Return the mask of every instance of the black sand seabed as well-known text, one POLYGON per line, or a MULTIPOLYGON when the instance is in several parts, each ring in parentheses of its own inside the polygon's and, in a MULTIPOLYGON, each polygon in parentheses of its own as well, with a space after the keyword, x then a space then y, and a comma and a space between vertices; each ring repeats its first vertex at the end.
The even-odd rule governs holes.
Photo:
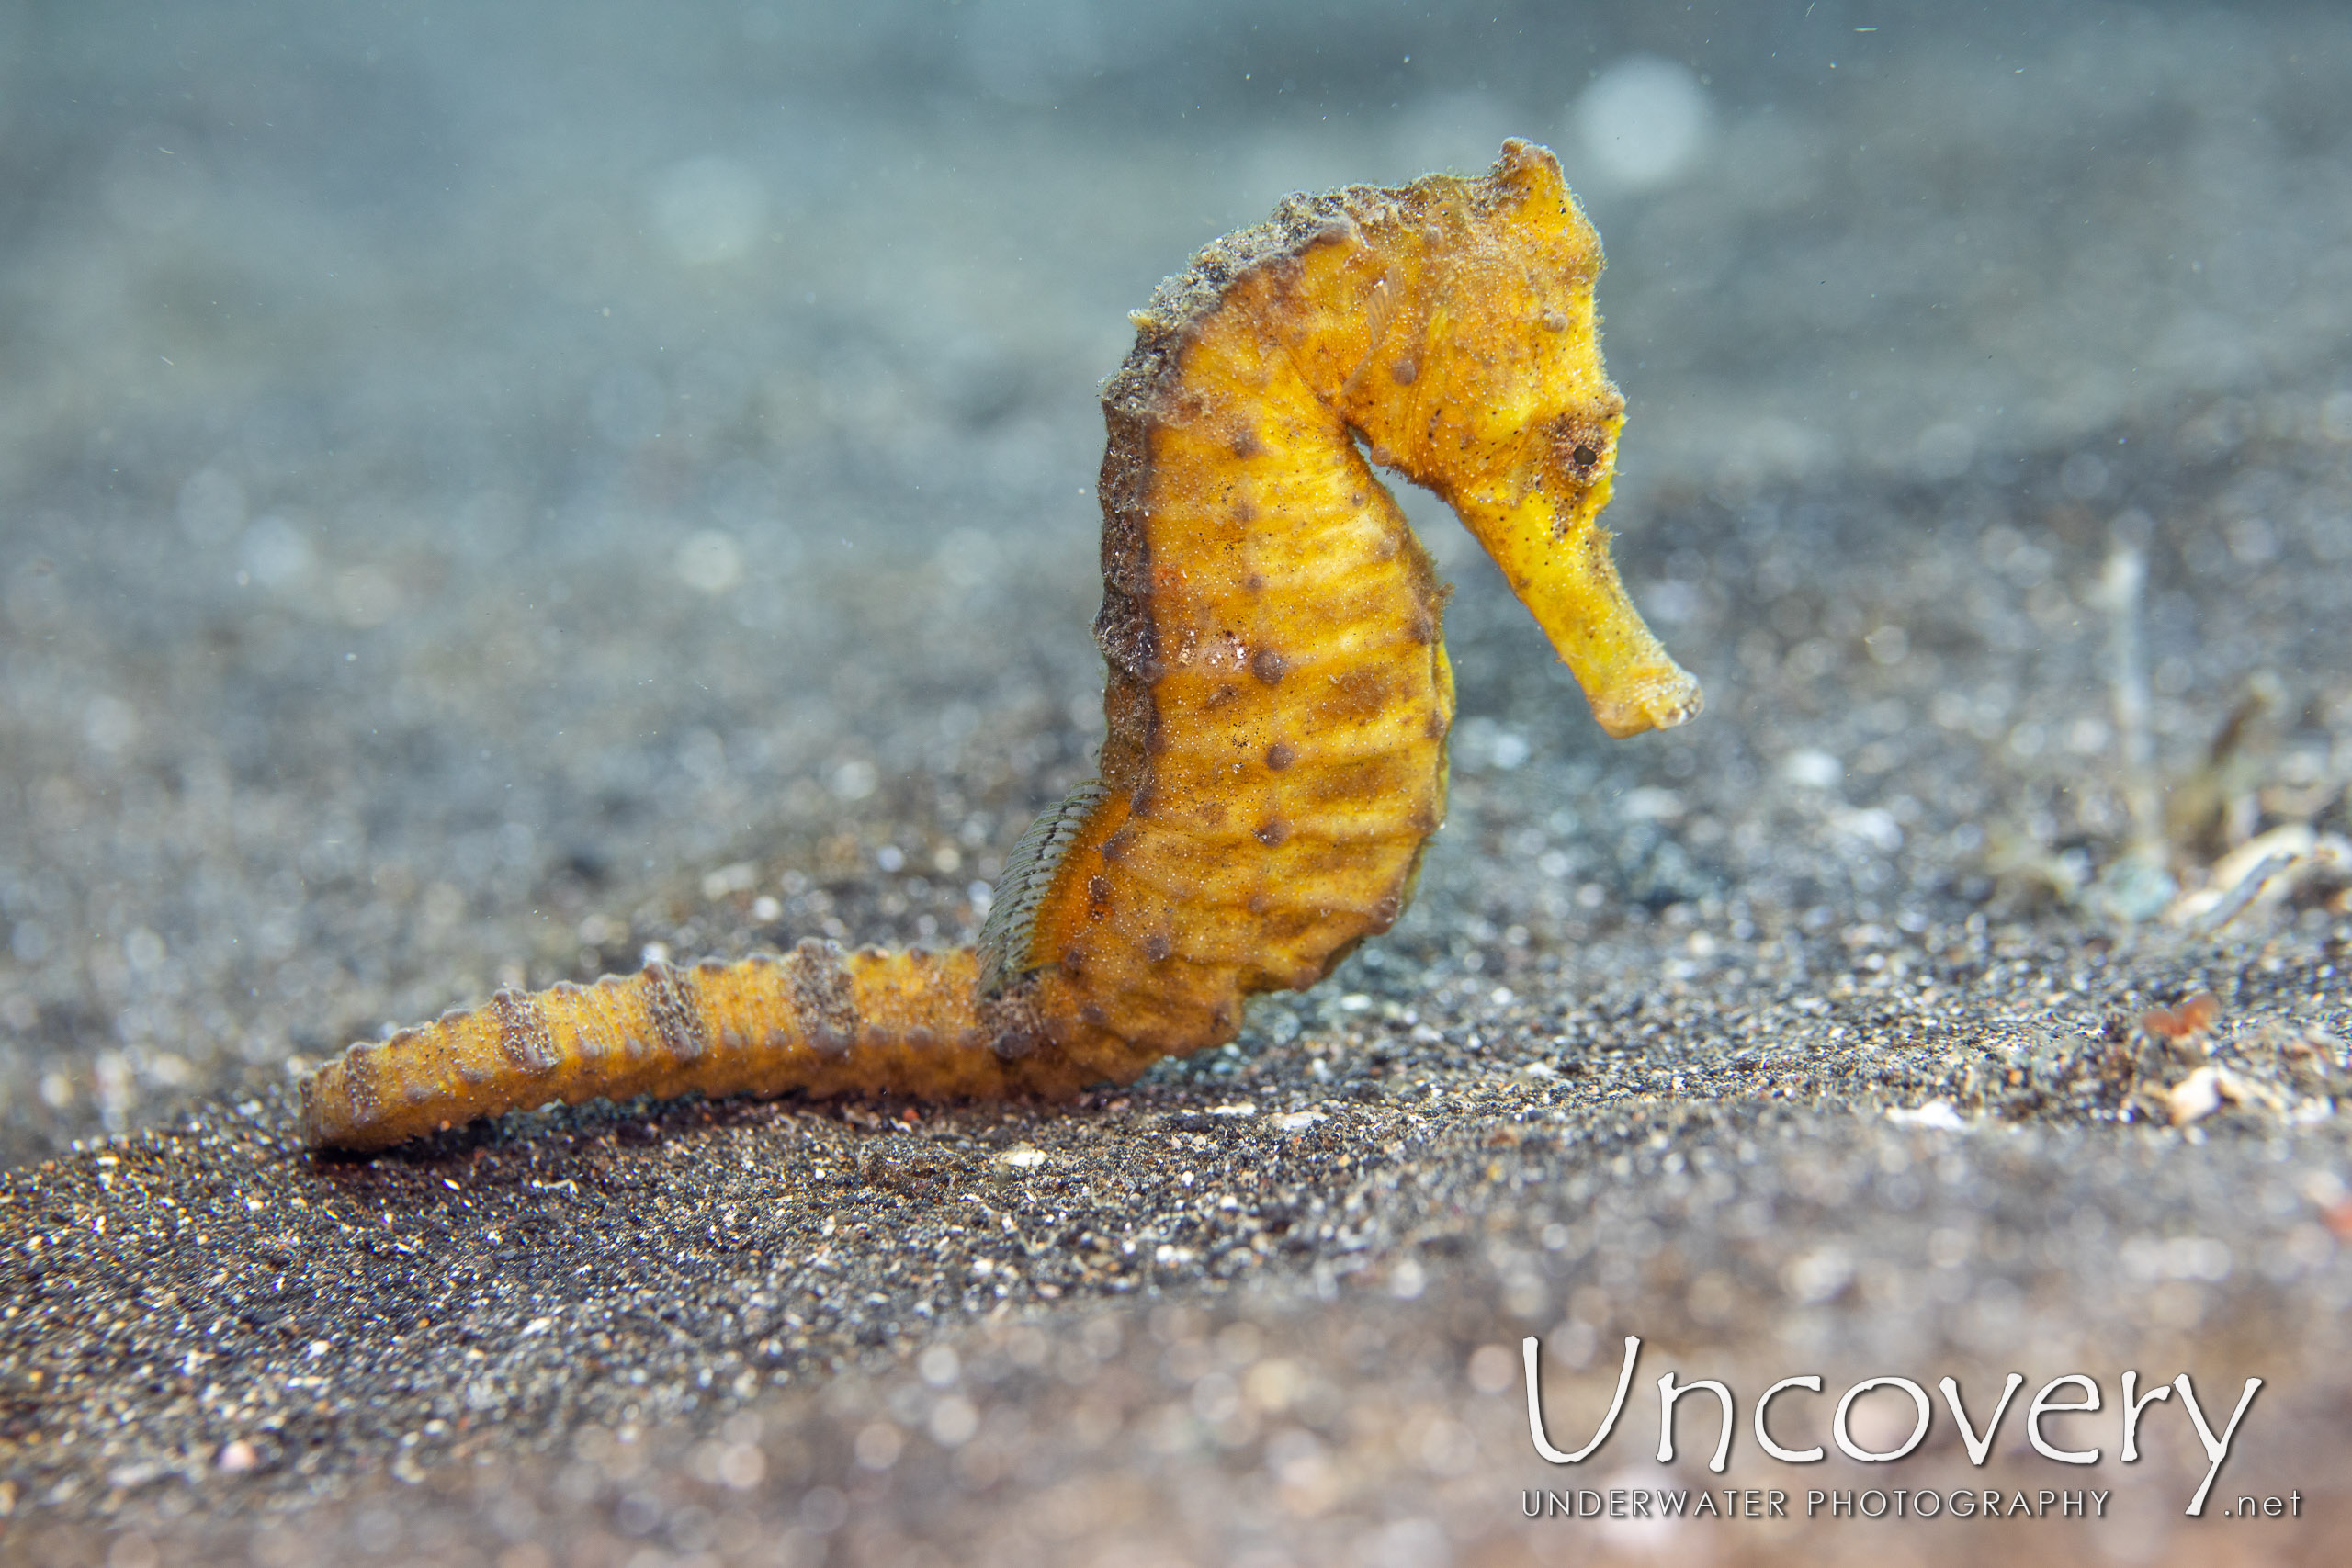
MULTIPOLYGON (((256 85, 177 100, 173 72, 44 34, 42 76, 9 82, 0 647, 0 1560, 37 1562, 1495 1564, 1562 1561, 2328 1562, 2352 1554, 2346 901, 2352 517, 2352 138, 2327 18, 2090 12, 2025 41, 2046 93, 1951 39, 1815 73, 1716 83, 1720 157, 1662 194, 1599 191, 1611 363, 1634 402, 1618 556, 1661 635, 1708 683, 1708 713, 1680 732, 1611 746, 1491 571, 1442 532, 1461 704, 1452 815, 1408 919, 1313 994, 1261 1002, 1243 1042, 1065 1108, 684 1102, 525 1114, 373 1162, 312 1159, 290 1139, 288 1065, 489 990, 799 939, 955 942, 1027 816, 1087 773, 1096 694, 1089 394, 1157 274, 1289 185, 1397 175, 1412 146, 1559 110, 1529 85, 1432 92, 1336 129, 1235 112, 1216 131, 1082 136, 993 90, 867 122, 837 104, 775 128, 706 104, 457 122, 464 179, 341 192, 317 170, 412 152, 240 141, 238 91, 301 125, 288 85, 351 41, 300 34, 256 85), (1822 1376, 1773 1405, 1780 1441, 1826 1444, 1836 1397, 1863 1377, 1958 1378, 1979 1420, 2010 1371, 2027 1381, 1981 1471, 1940 1404, 1922 1450, 1894 1465, 1774 1461, 1748 1423, 1773 1382, 1822 1376), (2186 1371, 2216 1424, 2263 1378, 2202 1518, 2183 1516, 2208 1467, 2177 1395, 2143 1417, 2143 1459, 2120 1463, 2122 1372, 2151 1387, 2186 1371), (2250 839, 2308 852, 2199 914, 2132 869, 2135 795, 2170 803, 2160 848, 2188 892, 2250 839), (1574 1470, 1535 1457, 1517 1364, 1522 1336, 1544 1340, 1555 1438, 1580 1445, 1606 1404, 1625 1335, 1644 1349, 1617 1434, 1574 1470), (1609 1518, 1611 1489, 1785 1491, 1792 1518, 1609 1518), (1711 1395, 1682 1403, 1675 1463, 1657 1464, 1657 1378, 1723 1380, 1740 1426, 1719 1476, 1711 1395), (2066 1372, 2098 1380, 2101 1410, 2046 1424, 2088 1467, 2028 1447, 2024 1404, 2066 1372), (723 220, 749 170, 774 232, 749 265, 723 220), (1919 1492, 2000 1492, 1999 1517, 1909 1515, 1919 1492), (1531 1491, 1600 1492, 1601 1518, 1523 1517, 1531 1491), (2219 1015, 2184 1040, 2142 1021, 2205 990, 2219 1015), (2233 1517, 2241 1495, 2292 1497, 2299 1517, 2233 1517), (2145 687, 2150 760, 2130 755, 2132 692, 2145 687)), ((318 118, 349 138, 428 89, 467 102, 466 50, 409 43, 318 118)), ((1897 1448, 1913 1416, 1899 1390, 1854 1407, 1860 1445, 1897 1448)))

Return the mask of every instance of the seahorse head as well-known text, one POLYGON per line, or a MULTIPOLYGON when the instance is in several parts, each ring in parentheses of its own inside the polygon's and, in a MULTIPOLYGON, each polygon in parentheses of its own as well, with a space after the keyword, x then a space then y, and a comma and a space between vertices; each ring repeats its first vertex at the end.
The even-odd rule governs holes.
POLYGON ((1381 460, 1444 498, 1494 559, 1582 684, 1604 729, 1618 737, 1679 723, 1700 711, 1699 685, 1665 653, 1623 594, 1599 518, 1610 499, 1625 401, 1603 367, 1593 288, 1603 265, 1600 243, 1547 150, 1513 140, 1486 176, 1431 175, 1400 190, 1340 192, 1352 225, 1340 265, 1359 278, 1360 356, 1337 395, 1340 412, 1381 460))

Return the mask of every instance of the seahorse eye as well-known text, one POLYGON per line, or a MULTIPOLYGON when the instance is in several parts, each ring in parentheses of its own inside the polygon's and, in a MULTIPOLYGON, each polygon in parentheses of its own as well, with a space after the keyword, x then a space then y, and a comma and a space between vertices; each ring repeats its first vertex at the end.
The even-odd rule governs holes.
POLYGON ((1564 414, 1555 421, 1549 434, 1551 452, 1561 479, 1578 486, 1590 480, 1608 450, 1609 441, 1605 423, 1581 412, 1564 414))

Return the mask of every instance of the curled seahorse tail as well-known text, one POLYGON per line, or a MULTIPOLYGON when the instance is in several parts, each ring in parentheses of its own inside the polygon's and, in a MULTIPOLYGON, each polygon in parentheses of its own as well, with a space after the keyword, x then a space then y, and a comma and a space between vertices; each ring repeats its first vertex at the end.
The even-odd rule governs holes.
POLYGON ((487 1005, 350 1048, 303 1083, 301 1125, 310 1145, 367 1151, 519 1108, 642 1095, 885 1092, 927 1098, 989 1098, 1013 1094, 1064 1095, 1092 1082, 1141 1070, 1081 1031, 1054 1028, 1025 1011, 1021 998, 982 998, 978 951, 863 950, 847 953, 831 942, 807 940, 788 953, 683 966, 654 961, 636 974, 528 994, 502 990, 487 1005))

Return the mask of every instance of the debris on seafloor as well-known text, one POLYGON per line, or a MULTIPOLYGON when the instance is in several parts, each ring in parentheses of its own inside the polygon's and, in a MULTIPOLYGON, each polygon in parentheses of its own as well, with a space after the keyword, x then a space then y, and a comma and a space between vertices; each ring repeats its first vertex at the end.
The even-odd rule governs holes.
POLYGON ((2141 613, 2146 577, 2145 558, 2137 545, 2119 534, 2093 599, 2108 611, 2110 686, 2117 737, 2120 783, 2131 831, 2123 853, 2108 866, 2093 890, 2093 904, 2126 922, 2146 919, 2160 911, 2177 892, 2177 885, 2167 869, 2159 783, 2155 773, 2150 718, 2151 699, 2141 635, 2141 613))
POLYGON ((2323 1028, 2291 1019, 2255 1018, 2225 1025, 2223 1007, 2213 991, 2200 990, 2168 1006, 2151 1007, 2135 1017, 2110 1011, 2103 1028, 2087 1035, 2029 1022, 2003 1039, 1947 1056, 1947 1072, 1921 1086, 1940 1091, 1916 1106, 1889 1105, 1882 1114, 1898 1127, 1956 1132, 1977 1126, 1979 1120, 2109 1120, 2187 1126, 2227 1109, 2303 1125, 2326 1120, 2352 1088, 2352 1051, 2323 1028))
POLYGON ((1937 1097, 1915 1108, 1895 1106, 1887 1108, 1884 1113, 1887 1120, 1896 1125, 1954 1132, 1964 1131, 1968 1125, 1950 1100, 1937 1097))
POLYGON ((2278 1113, 2287 1109, 2284 1098, 2273 1088, 2209 1062, 2163 1093, 2171 1123, 2177 1126, 2198 1121, 2218 1111, 2224 1104, 2256 1106, 2278 1113))
POLYGON ((2314 891, 2337 893, 2352 883, 2352 841, 2339 835, 2316 831, 2308 822, 2287 822, 2259 833, 2216 860, 2206 874, 2205 885, 2181 893, 2165 910, 2171 923, 2208 931, 2220 930, 2253 905, 2283 902, 2314 891))
POLYGON ((2219 1000, 2211 991, 2202 991, 2188 998, 2173 1009, 2155 1009, 2143 1015, 2141 1022, 2143 1029, 2178 1047, 2193 1043, 2211 1027, 2220 1013, 2219 1000))
POLYGON ((2312 1030, 2265 1024, 2224 1043, 2215 1038, 2222 1009, 2211 991, 2200 991, 2172 1007, 2150 1010, 2139 1020, 2142 1031, 2157 1048, 2153 1056, 2143 1052, 2132 1066, 2140 1085, 2138 1099, 2151 1115, 2177 1126, 2186 1126, 2231 1107, 2307 1122, 2333 1115, 2335 1098, 2345 1090, 2346 1053, 2334 1039, 2312 1030))
POLYGON ((2269 775, 2279 748, 2285 686, 2273 672, 2256 673, 2192 768, 2168 778, 2154 761, 2150 691, 2141 625, 2147 567, 2134 530, 2120 527, 2092 599, 2109 616, 2108 660, 2116 738, 2115 784, 2127 824, 2120 845, 2099 864, 2095 851, 2057 852, 2024 834, 1996 832, 1991 862, 1999 878, 2019 893, 2086 909, 2126 926, 2156 921, 2211 935, 2255 908, 2320 902, 2338 913, 2352 911, 2352 840, 2331 817, 2352 816, 2352 784, 2324 780, 2283 788, 2269 775))

